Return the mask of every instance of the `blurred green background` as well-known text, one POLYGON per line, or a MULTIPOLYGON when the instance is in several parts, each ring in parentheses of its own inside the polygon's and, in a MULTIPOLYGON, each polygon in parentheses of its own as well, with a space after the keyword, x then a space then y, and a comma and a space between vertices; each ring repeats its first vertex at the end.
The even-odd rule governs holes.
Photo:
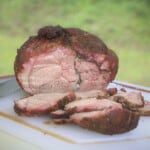
POLYGON ((23 43, 30 35, 34 35, 40 27, 47 25, 61 25, 65 27, 78 27, 85 30, 90 32, 102 38, 107 45, 107 46, 115 51, 119 57, 119 70, 116 79, 119 80, 142 85, 146 86, 150 86, 150 0, 42 0, 0 0, 0 68, 0 75, 7 75, 14 74, 13 69, 13 65, 16 53, 16 49, 20 47, 23 43))

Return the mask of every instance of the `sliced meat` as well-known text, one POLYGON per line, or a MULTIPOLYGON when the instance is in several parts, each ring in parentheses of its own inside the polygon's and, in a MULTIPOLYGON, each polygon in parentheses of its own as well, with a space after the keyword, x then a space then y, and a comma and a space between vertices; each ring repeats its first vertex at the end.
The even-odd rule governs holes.
POLYGON ((144 106, 139 108, 136 110, 139 114, 139 115, 144 116, 150 116, 150 102, 149 101, 145 101, 144 104, 144 106))
POLYGON ((116 105, 116 107, 120 107, 120 109, 122 109, 122 105, 112 101, 105 99, 99 100, 95 98, 91 98, 87 99, 79 100, 68 103, 65 107, 66 112, 70 114, 81 112, 86 112, 98 110, 110 109, 112 108, 113 110, 116 105))
POLYGON ((135 110, 139 108, 139 107, 143 107, 144 105, 144 99, 140 92, 131 92, 129 93, 123 92, 116 94, 110 97, 109 99, 120 103, 125 107, 131 110, 135 110))
POLYGON ((36 115, 40 115, 48 113, 51 111, 54 111, 58 109, 62 108, 69 102, 75 99, 75 97, 74 93, 69 93, 65 94, 61 93, 56 93, 54 94, 36 94, 36 95, 25 98, 15 101, 14 110, 15 108, 16 113, 18 113, 20 115, 31 116, 36 115))
POLYGON ((72 121, 73 122, 80 126, 84 128, 98 132, 105 134, 110 134, 110 135, 114 134, 123 133, 131 130, 137 127, 139 116, 132 112, 122 108, 122 109, 115 107, 113 108, 115 109, 110 108, 106 109, 100 111, 100 110, 95 111, 87 112, 76 113, 70 116, 70 118, 72 121))
POLYGON ((108 84, 115 78, 118 68, 118 58, 115 53, 106 46, 101 39, 89 33, 76 28, 65 28, 58 26, 48 26, 39 30, 38 35, 30 37, 21 47, 18 51, 15 61, 14 67, 16 78, 20 86, 28 93, 32 95, 40 93, 55 93, 73 91, 84 91, 105 89, 108 84))
POLYGON ((21 47, 18 51, 15 61, 14 68, 16 79, 23 90, 34 96, 15 101, 14 110, 20 115, 32 116, 33 115, 40 115, 49 113, 54 120, 54 122, 59 124, 62 123, 74 122, 82 127, 102 133, 107 134, 115 134, 129 131, 137 126, 139 118, 139 114, 149 114, 149 102, 144 105, 144 101, 141 93, 137 93, 133 92, 129 93, 121 93, 117 94, 117 89, 115 88, 106 89, 107 85, 114 79, 118 70, 118 58, 116 54, 106 46, 102 40, 95 36, 89 33, 76 28, 64 28, 60 26, 47 26, 39 30, 37 35, 29 38, 21 47), (112 101, 108 100, 110 95, 112 101), (67 92, 76 92, 76 94, 67 92), (130 110, 136 111, 135 113, 131 111, 130 110))
MULTIPOLYGON (((136 128, 137 125, 139 120, 139 115, 122 107, 122 105, 116 102, 111 101, 107 99, 98 100, 94 98, 93 99, 91 98, 92 99, 80 100, 71 102, 65 106, 65 110, 70 114, 70 120, 75 123, 84 128, 105 134, 116 134, 126 132, 136 128)), ((62 123, 67 122, 69 121, 67 120, 66 122, 63 118, 62 123)), ((59 123, 61 123, 61 119, 60 118, 59 123)))

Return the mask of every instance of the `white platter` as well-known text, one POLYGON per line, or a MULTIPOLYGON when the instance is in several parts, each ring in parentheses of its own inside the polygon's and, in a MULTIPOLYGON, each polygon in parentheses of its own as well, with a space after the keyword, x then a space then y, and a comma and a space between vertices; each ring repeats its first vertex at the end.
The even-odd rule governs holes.
MULTIPOLYGON (((141 148, 145 150, 150 148, 150 117, 141 117, 137 128, 129 132, 122 134, 115 135, 109 136, 111 135, 105 135, 91 131, 87 130, 72 124, 58 125, 53 124, 49 116, 35 117, 20 117, 15 113, 13 108, 14 100, 18 99, 25 96, 25 94, 20 88, 11 94, 0 98, 0 131, 4 131, 12 136, 17 137, 26 142, 34 145, 39 149, 50 149, 54 148, 63 150, 64 149, 72 149, 70 150, 77 149, 101 149, 99 148, 106 149, 113 149, 118 148, 125 149, 133 147, 137 149, 141 149, 141 148)), ((119 89, 124 86, 128 91, 140 91, 146 100, 150 100, 150 89, 148 88, 116 81, 108 86, 110 87, 116 87, 119 89)))

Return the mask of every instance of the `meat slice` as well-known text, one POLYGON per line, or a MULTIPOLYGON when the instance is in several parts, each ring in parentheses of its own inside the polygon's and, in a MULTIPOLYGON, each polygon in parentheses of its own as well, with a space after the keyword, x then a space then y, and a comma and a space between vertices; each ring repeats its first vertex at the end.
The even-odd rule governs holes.
POLYGON ((28 93, 32 95, 40 93, 60 93, 58 92, 64 93, 70 91, 85 91, 105 89, 108 84, 115 78, 118 68, 118 58, 115 53, 106 46, 102 40, 95 36, 89 33, 76 28, 64 28, 60 26, 49 26, 39 29, 38 35, 30 37, 21 47, 18 51, 15 61, 14 67, 16 78, 20 86, 28 93))
POLYGON ((53 94, 55 93, 51 94, 36 94, 36 95, 25 98, 18 100, 15 101, 14 110, 15 108, 16 113, 18 113, 20 115, 27 116, 40 115, 48 113, 51 111, 54 111, 58 109, 62 108, 69 102, 75 99, 75 97, 74 93, 57 93, 53 94))
POLYGON ((123 133, 131 130, 137 127, 139 116, 132 112, 122 108, 123 109, 117 108, 119 107, 114 107, 114 109, 112 108, 88 112, 84 112, 76 113, 70 116, 70 118, 72 121, 73 122, 80 126, 84 128, 98 132, 105 134, 111 134, 109 135, 123 133))
POLYGON ((139 115, 122 107, 122 104, 105 99, 99 100, 95 98, 88 98, 90 99, 79 100, 71 102, 65 106, 66 113, 69 114, 69 118, 63 118, 55 119, 54 122, 58 124, 71 122, 75 123, 84 128, 105 134, 114 134, 123 133, 131 130, 137 127, 137 126, 139 119, 139 115))
POLYGON ((127 92, 122 92, 117 94, 116 94, 109 98, 109 99, 120 103, 125 107, 131 110, 135 110, 139 108, 139 107, 143 107, 144 105, 144 99, 140 92, 133 92, 125 93, 127 92))
POLYGON ((71 102, 66 105, 65 104, 65 109, 67 113, 71 114, 74 113, 83 112, 96 111, 94 110, 114 109, 116 107, 122 109, 122 106, 119 104, 115 102, 111 101, 107 99, 97 100, 99 99, 94 98, 90 98, 88 99, 84 99, 71 102))

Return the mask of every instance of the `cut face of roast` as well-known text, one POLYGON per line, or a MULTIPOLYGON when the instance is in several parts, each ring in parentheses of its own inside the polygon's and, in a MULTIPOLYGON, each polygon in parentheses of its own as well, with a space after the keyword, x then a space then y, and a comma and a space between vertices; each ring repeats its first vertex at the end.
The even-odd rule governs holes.
POLYGON ((18 78, 25 90, 27 92, 36 94, 37 93, 51 93, 56 92, 54 93, 62 92, 66 92, 71 91, 71 90, 76 88, 76 83, 78 82, 78 78, 79 78, 75 71, 74 66, 75 53, 73 51, 65 49, 58 49, 54 51, 53 52, 41 55, 37 57, 32 58, 29 62, 27 62, 24 66, 23 72, 22 72, 18 74, 18 78), (34 60, 34 64, 30 62, 34 60))
POLYGON ((76 54, 74 51, 67 49, 59 49, 58 47, 58 49, 54 51, 47 54, 38 56, 39 57, 34 57, 22 66, 24 66, 23 71, 18 74, 18 79, 21 83, 25 90, 26 91, 33 94, 42 93, 62 92, 75 91, 89 91, 95 89, 104 89, 108 83, 109 81, 109 74, 106 72, 101 72, 96 64, 86 61, 83 59, 77 58, 76 54))

